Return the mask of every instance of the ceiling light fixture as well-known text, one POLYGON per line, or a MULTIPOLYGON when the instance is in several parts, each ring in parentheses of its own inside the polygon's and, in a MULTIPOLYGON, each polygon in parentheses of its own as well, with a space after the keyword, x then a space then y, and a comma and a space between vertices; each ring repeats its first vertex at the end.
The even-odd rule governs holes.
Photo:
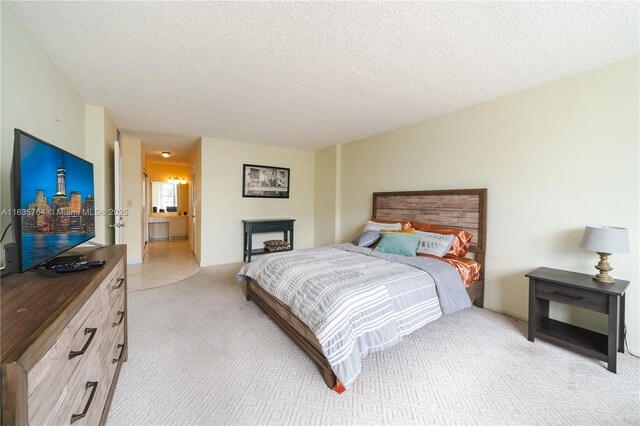
POLYGON ((163 151, 161 155, 165 158, 167 158, 171 157, 172 153, 167 151, 163 151))
POLYGON ((185 178, 182 178, 180 182, 182 184, 186 184, 187 182, 185 178))
POLYGON ((169 177, 167 181, 169 183, 173 183, 174 181, 175 180, 171 177, 169 177))

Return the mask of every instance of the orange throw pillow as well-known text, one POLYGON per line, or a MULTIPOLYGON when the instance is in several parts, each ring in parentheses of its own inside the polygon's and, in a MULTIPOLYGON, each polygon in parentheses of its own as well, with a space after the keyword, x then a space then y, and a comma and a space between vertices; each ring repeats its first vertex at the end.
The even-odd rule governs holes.
POLYGON ((443 261, 452 265, 458 272, 466 288, 477 281, 478 281, 481 268, 481 264, 471 259, 465 258, 441 258, 431 255, 418 253, 417 256, 428 257, 443 261))

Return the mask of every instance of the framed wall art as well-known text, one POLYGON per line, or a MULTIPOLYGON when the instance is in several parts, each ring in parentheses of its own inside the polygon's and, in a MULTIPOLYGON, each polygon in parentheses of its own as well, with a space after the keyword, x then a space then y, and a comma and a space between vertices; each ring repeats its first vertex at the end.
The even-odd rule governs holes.
POLYGON ((257 165, 243 164, 243 197, 274 198, 289 198, 290 168, 285 168, 257 165))

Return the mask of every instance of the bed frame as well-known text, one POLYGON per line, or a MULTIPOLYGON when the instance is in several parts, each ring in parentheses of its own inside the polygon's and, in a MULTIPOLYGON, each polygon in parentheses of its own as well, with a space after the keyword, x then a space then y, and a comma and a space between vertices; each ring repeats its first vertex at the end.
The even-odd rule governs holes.
MULTIPOLYGON (((468 294, 476 306, 483 307, 486 240, 486 189, 464 189, 458 190, 383 192, 373 193, 373 217, 384 219, 418 221, 438 225, 461 228, 471 233, 473 237, 469 251, 470 255, 482 265, 478 281, 466 287, 468 294)), ((319 366, 324 380, 328 387, 340 394, 346 389, 337 379, 322 352, 318 340, 308 327, 292 313, 288 307, 261 288, 258 282, 246 277, 246 300, 253 300, 301 346, 319 366)))

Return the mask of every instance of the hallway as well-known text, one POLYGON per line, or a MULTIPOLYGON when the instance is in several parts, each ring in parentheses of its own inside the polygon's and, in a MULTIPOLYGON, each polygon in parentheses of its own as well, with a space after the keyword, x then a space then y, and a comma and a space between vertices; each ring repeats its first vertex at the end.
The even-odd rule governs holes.
POLYGON ((189 240, 175 240, 171 241, 167 240, 148 242, 147 253, 142 264, 134 265, 127 265, 127 283, 129 292, 143 290, 158 287, 180 281, 201 271, 196 259, 190 250, 189 245, 189 240))

